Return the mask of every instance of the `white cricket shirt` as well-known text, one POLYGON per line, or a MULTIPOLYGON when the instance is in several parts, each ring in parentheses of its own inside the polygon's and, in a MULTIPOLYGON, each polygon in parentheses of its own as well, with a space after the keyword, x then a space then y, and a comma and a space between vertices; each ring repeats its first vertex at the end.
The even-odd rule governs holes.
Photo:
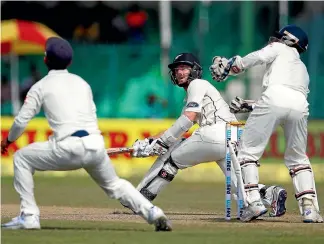
POLYGON ((297 50, 282 43, 277 42, 273 42, 260 50, 253 52, 238 60, 245 70, 256 65, 265 64, 266 68, 262 85, 264 90, 261 99, 269 103, 280 106, 287 107, 294 109, 307 109, 308 105, 307 98, 309 91, 308 87, 309 83, 309 76, 305 64, 301 61, 300 56, 297 50))
POLYGON ((24 103, 18 115, 16 116, 8 137, 9 141, 15 141, 23 132, 28 123, 40 110, 42 106, 50 126, 54 133, 53 138, 58 141, 72 134, 78 130, 85 130, 92 134, 100 134, 97 121, 96 110, 91 89, 88 83, 78 76, 70 73, 66 70, 51 70, 45 77, 32 86, 27 95, 24 103))
POLYGON ((199 117, 198 115, 196 121, 200 126, 210 125, 219 122, 219 123, 224 122, 237 121, 235 116, 230 112, 228 104, 224 100, 218 90, 207 81, 200 79, 196 79, 191 81, 188 87, 187 91, 187 95, 185 101, 185 106, 182 111, 190 111, 199 113, 199 117))

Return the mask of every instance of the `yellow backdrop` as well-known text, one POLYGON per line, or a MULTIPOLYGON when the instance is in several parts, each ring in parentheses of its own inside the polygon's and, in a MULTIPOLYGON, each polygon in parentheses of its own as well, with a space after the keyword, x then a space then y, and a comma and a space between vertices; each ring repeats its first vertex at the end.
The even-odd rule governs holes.
MULTIPOLYGON (((156 134, 168 128, 175 120, 119 120, 102 119, 98 121, 107 147, 118 147, 131 146, 136 139, 141 139, 150 135, 156 134)), ((10 146, 8 154, 2 156, 1 161, 2 171, 2 175, 12 175, 13 171, 12 158, 15 151, 35 141, 46 141, 51 132, 46 119, 36 118, 29 123, 24 134, 16 142, 10 146)), ((121 177, 142 176, 155 160, 155 157, 140 159, 131 158, 128 154, 123 154, 110 157, 115 167, 117 172, 121 177)), ((177 177, 179 179, 189 181, 224 181, 224 177, 216 164, 217 163, 206 163, 181 171, 177 177)), ((283 163, 279 164, 275 158, 273 163, 264 163, 260 168, 260 178, 264 182, 285 182, 290 181, 290 177, 286 168, 283 163)), ((1 133, 2 138, 6 137, 14 118, 4 117, 0 119, 2 124, 1 133)), ((82 169, 74 172, 42 172, 37 174, 63 176, 69 174, 86 175, 82 169)), ((324 169, 318 164, 313 165, 317 181, 324 181, 324 169)), ((197 127, 193 127, 186 136, 188 136, 197 127)))

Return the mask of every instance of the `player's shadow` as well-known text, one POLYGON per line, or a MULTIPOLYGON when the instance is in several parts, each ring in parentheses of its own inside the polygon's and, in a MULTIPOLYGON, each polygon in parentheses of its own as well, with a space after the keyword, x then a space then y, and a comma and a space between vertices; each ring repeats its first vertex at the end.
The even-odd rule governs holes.
POLYGON ((222 222, 224 223, 229 222, 247 224, 252 223, 280 223, 285 224, 300 223, 289 220, 277 218, 267 218, 255 219, 249 222, 243 222, 238 219, 234 218, 233 218, 230 220, 225 220, 224 217, 220 217, 216 218, 201 218, 200 220, 208 222, 222 222))
MULTIPOLYGON (((166 212, 164 213, 168 216, 169 215, 182 216, 180 215, 189 216, 218 216, 217 214, 207 213, 196 213, 190 212, 192 213, 184 212, 166 212)), ((120 215, 124 214, 127 215, 137 215, 132 212, 128 211, 114 211, 113 214, 119 215, 120 213, 120 215)))
POLYGON ((120 228, 102 227, 82 227, 72 226, 64 227, 46 226, 42 226, 42 230, 61 230, 65 231, 67 230, 82 231, 86 231, 84 230, 91 231, 118 231, 123 232, 127 231, 142 232, 152 232, 152 230, 146 229, 125 228, 120 228))
MULTIPOLYGON (((233 218, 230 220, 225 220, 225 218, 223 217, 218 217, 216 218, 205 218, 207 219, 201 218, 200 220, 208 222, 221 222, 226 223, 230 222, 237 223, 244 223, 238 219, 234 218, 233 218)), ((265 220, 263 219, 259 219, 251 221, 254 222, 258 222, 262 221, 261 222, 265 220)))

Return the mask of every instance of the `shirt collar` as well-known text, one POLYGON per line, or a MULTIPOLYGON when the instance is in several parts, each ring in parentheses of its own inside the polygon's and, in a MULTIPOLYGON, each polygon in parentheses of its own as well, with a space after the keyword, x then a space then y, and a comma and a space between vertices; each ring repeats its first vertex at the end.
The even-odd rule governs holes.
POLYGON ((50 70, 48 74, 48 75, 55 74, 69 73, 67 69, 63 69, 65 70, 50 70))

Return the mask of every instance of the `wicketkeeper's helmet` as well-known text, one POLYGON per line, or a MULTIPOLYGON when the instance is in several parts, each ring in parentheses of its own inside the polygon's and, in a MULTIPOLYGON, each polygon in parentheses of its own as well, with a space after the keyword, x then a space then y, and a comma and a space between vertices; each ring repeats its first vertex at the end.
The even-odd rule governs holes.
POLYGON ((295 47, 298 51, 300 53, 304 52, 307 50, 308 46, 308 37, 306 33, 299 27, 295 25, 288 25, 284 27, 279 31, 275 33, 275 37, 288 46, 295 47))

